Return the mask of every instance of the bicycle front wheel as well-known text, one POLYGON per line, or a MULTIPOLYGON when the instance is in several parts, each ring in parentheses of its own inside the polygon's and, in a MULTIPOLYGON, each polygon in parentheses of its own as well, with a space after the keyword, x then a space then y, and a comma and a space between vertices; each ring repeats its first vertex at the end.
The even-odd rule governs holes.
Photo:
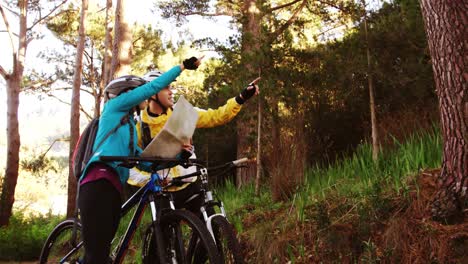
POLYGON ((74 226, 74 219, 67 219, 58 224, 51 233, 47 239, 45 243, 41 252, 39 264, 55 263, 53 264, 62 263, 78 263, 83 259, 84 255, 84 248, 82 243, 81 230, 81 225, 79 221, 77 224, 76 237, 76 241, 75 246, 72 242, 72 237, 74 226))
POLYGON ((226 218, 220 215, 217 215, 212 218, 211 226, 212 226, 216 244, 219 253, 224 261, 224 263, 231 264, 231 263, 238 264, 244 263, 242 249, 236 235, 236 232, 232 224, 228 222, 226 218))
MULTIPOLYGON (((222 263, 217 252, 216 246, 212 237, 203 222, 191 212, 184 210, 171 210, 164 213, 161 218, 160 224, 166 247, 167 247, 164 254, 166 254, 167 263, 198 263, 187 253, 189 251, 190 238, 195 237, 199 238, 199 244, 207 254, 207 257, 205 263, 222 263)), ((145 235, 145 244, 143 248, 143 263, 147 264, 152 263, 159 263, 159 259, 156 252, 157 246, 151 226, 149 226, 145 235)))
MULTIPOLYGON (((218 253, 223 263, 232 264, 238 264, 245 263, 243 257, 242 249, 236 235, 236 232, 233 226, 228 222, 226 218, 220 215, 215 215, 211 220, 211 226, 215 240, 218 253)), ((204 248, 199 245, 199 241, 195 238, 192 238, 192 245, 189 254, 193 254, 193 258, 196 259, 196 263, 204 263, 207 257, 204 248)))

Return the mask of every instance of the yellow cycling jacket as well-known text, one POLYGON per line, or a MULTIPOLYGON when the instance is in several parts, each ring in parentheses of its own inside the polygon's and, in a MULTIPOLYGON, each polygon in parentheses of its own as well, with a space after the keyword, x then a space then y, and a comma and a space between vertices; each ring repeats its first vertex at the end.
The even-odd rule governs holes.
MULTIPOLYGON (((199 128, 208 128, 223 125, 231 121, 239 112, 242 106, 236 102, 235 98, 231 98, 226 103, 226 104, 216 109, 204 109, 194 108, 198 111, 199 117, 196 127, 199 128)), ((154 138, 160 131, 172 113, 172 109, 167 109, 167 113, 156 117, 148 115, 147 108, 141 112, 141 120, 146 123, 147 123, 150 129, 151 138, 154 138)), ((143 147, 141 126, 138 122, 136 126, 138 139, 138 146, 143 147)), ((181 175, 181 170, 184 169, 179 166, 171 169, 170 173, 171 177, 176 177, 181 175)), ((131 177, 127 182, 132 185, 142 186, 145 182, 131 177)), ((180 187, 175 187, 170 190, 175 191, 185 188, 188 184, 188 183, 180 187)), ((149 175, 145 176, 149 178, 149 175)))

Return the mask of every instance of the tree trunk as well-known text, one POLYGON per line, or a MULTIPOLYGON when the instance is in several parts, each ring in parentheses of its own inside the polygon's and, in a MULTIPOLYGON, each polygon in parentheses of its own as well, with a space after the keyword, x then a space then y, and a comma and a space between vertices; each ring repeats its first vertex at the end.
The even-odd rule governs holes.
POLYGON ((105 41, 104 46, 104 55, 102 67, 102 76, 100 86, 102 89, 106 86, 109 81, 109 76, 110 72, 112 55, 111 50, 112 38, 111 34, 113 29, 112 24, 110 20, 110 14, 112 11, 112 0, 107 0, 106 3, 106 18, 105 20, 106 26, 105 41))
POLYGON ((68 192, 67 211, 67 217, 73 217, 76 207, 77 182, 76 178, 80 175, 74 175, 72 162, 73 152, 78 140, 80 132, 80 95, 81 79, 83 67, 83 56, 86 36, 85 34, 86 22, 85 24, 88 6, 88 0, 82 0, 79 31, 79 39, 77 45, 77 50, 73 83, 71 104, 70 123, 70 137, 69 160, 68 192))
POLYGON ((24 63, 27 46, 27 17, 28 1, 24 0, 18 2, 20 14, 18 53, 13 52, 13 72, 9 75, 5 76, 7 83, 7 162, 6 166, 5 177, 2 188, 2 193, 0 199, 0 226, 8 225, 12 212, 19 168, 19 158, 20 140, 18 114, 19 104, 19 96, 24 68, 24 63))
POLYGON ((262 171, 261 170, 261 137, 262 133, 261 133, 262 113, 262 104, 261 97, 258 97, 258 113, 257 134, 257 167, 255 183, 255 193, 258 197, 260 190, 260 180, 262 171))
POLYGON ((3 182, 0 204, 0 226, 8 225, 12 213, 12 209, 14 202, 15 189, 17 184, 19 165, 19 155, 20 141, 18 116, 19 100, 20 83, 16 76, 11 76, 11 78, 7 80, 7 104, 8 108, 7 113, 7 161, 5 174, 5 178, 3 182))
MULTIPOLYGON (((258 76, 258 72, 256 68, 258 64, 258 54, 259 46, 258 39, 260 36, 260 10, 258 9, 256 0, 249 0, 244 2, 242 9, 242 12, 245 17, 242 24, 242 64, 248 72, 245 75, 248 80, 254 79, 254 76, 258 76)), ((245 118, 237 124, 237 157, 240 158, 251 156, 253 153, 251 144, 249 142, 249 135, 255 134, 255 124, 254 115, 249 113, 255 113, 255 106, 251 104, 247 103, 244 106, 245 110, 243 111, 245 118)), ((255 175, 250 175, 250 170, 237 170, 236 184, 239 189, 241 187, 246 179, 254 179, 255 175)), ((258 164, 261 161, 257 161, 258 164)), ((257 168, 258 171, 261 168, 257 168)))
POLYGON ((462 222, 467 203, 468 173, 468 119, 468 76, 466 63, 467 51, 468 22, 466 1, 460 0, 447 0, 441 1, 421 0, 420 2, 426 30, 436 85, 436 90, 439 100, 443 141, 443 155, 442 168, 438 180, 438 191, 431 205, 432 215, 436 220, 448 223, 462 222))
POLYGON ((366 46, 367 68, 369 95, 370 104, 371 124, 372 151, 372 157, 374 162, 377 162, 378 157, 380 150, 380 146, 378 130, 376 115, 375 98, 374 94, 373 77, 373 71, 371 63, 370 49, 370 45, 368 35, 367 20, 367 16, 366 5, 365 0, 362 0, 363 7, 364 11, 364 27, 366 46))
POLYGON ((130 66, 132 57, 132 32, 128 24, 125 14, 125 8, 126 0, 118 0, 116 6, 114 31, 115 33, 113 45, 111 69, 110 78, 114 79, 119 76, 130 74, 131 70, 130 66))

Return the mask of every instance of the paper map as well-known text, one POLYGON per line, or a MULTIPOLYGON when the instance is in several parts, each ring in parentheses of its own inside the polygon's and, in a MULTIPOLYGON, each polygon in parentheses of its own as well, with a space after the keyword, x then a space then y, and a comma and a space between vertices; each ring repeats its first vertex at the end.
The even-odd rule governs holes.
POLYGON ((189 143, 193 135, 198 119, 198 113, 190 103, 181 95, 174 107, 172 114, 167 121, 163 128, 153 139, 144 150, 140 156, 144 157, 176 158, 174 157, 181 152, 183 143, 189 143))

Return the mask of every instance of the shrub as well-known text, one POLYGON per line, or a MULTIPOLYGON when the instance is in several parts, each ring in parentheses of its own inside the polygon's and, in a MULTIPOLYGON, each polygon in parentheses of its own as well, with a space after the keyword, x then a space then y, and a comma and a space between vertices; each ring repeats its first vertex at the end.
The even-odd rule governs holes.
POLYGON ((10 219, 10 225, 0 228, 0 260, 11 261, 11 260, 22 261, 36 260, 38 259, 43 245, 49 234, 54 227, 61 219, 57 216, 46 215, 27 218, 22 213, 15 213, 10 219))

